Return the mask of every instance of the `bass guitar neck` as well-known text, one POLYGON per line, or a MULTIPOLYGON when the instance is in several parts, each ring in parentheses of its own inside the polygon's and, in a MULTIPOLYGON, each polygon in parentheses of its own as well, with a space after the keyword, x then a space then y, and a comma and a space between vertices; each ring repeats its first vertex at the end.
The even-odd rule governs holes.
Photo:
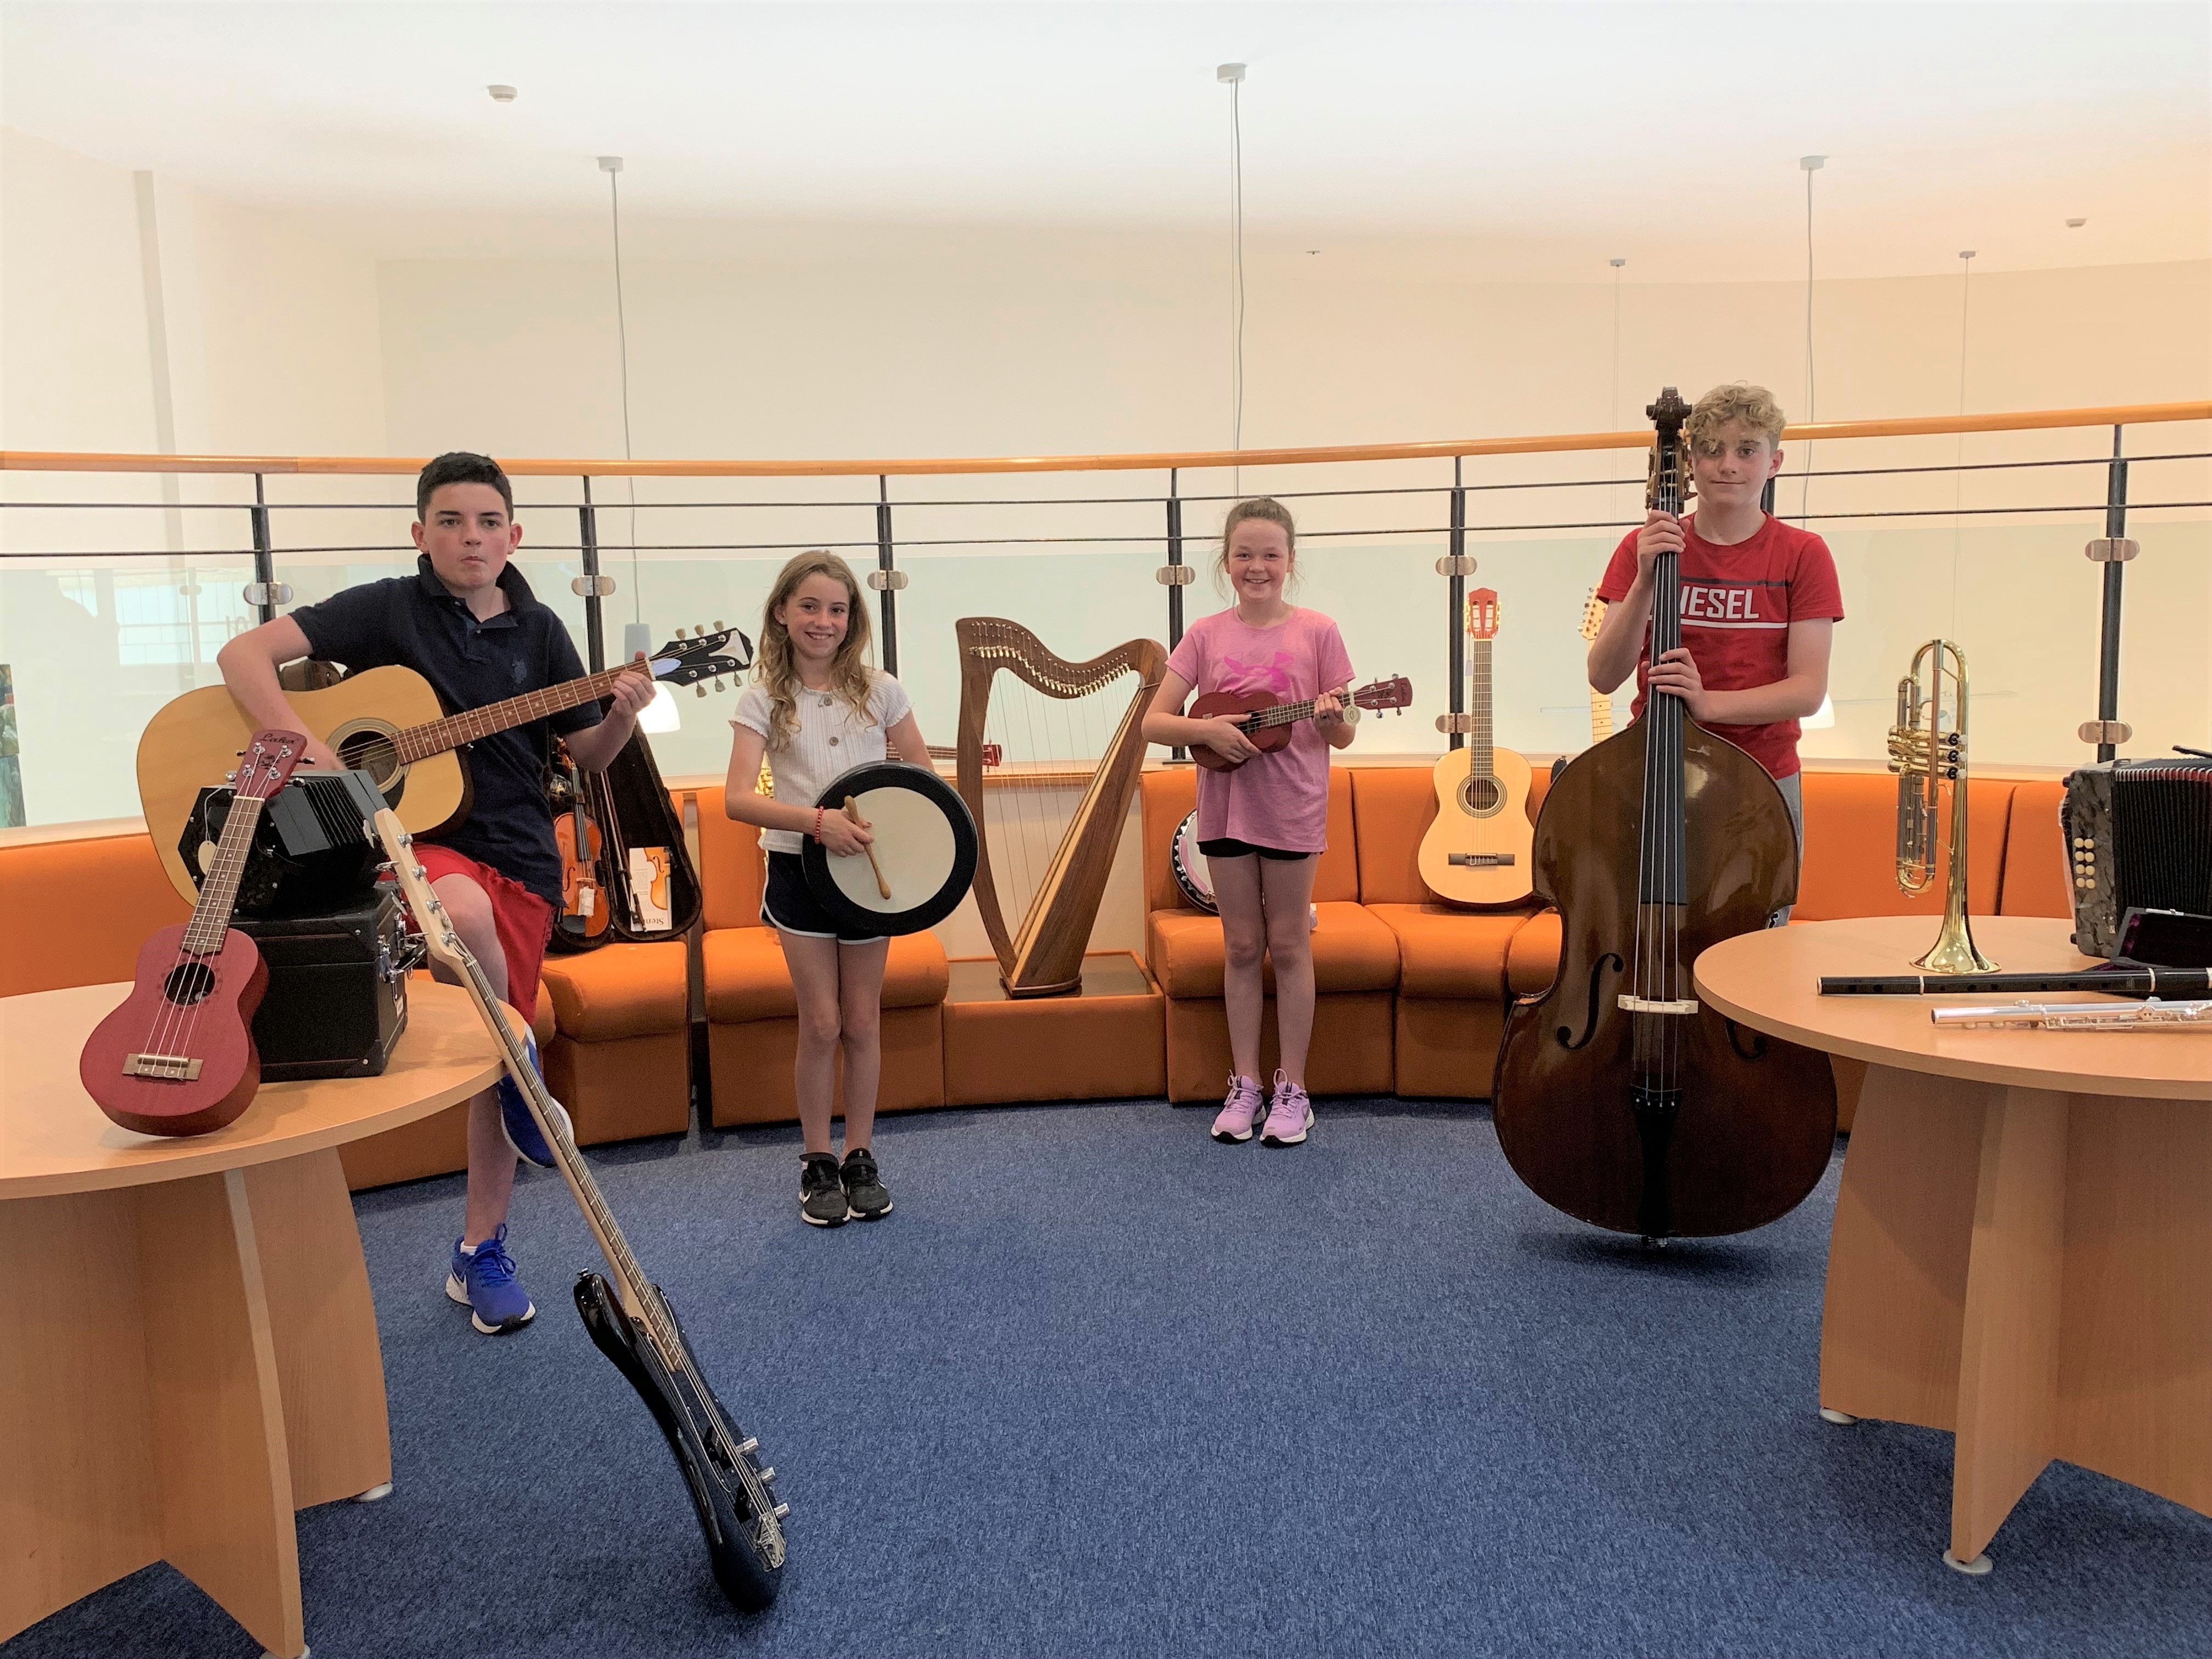
POLYGON ((568 1114, 548 1092, 521 1040, 505 1018, 477 961, 451 922, 412 853, 412 840, 395 813, 386 808, 372 823, 430 953, 460 980, 498 1048, 505 1073, 520 1091, 541 1138, 607 1262, 611 1277, 584 1273, 574 1288, 580 1315, 592 1340, 637 1390, 672 1448, 694 1504, 717 1583, 732 1604, 750 1612, 767 1607, 775 1597, 787 1548, 782 1522, 789 1510, 770 1490, 775 1474, 757 1460, 757 1441, 744 1435, 706 1382, 667 1296, 645 1274, 574 1141, 568 1114))

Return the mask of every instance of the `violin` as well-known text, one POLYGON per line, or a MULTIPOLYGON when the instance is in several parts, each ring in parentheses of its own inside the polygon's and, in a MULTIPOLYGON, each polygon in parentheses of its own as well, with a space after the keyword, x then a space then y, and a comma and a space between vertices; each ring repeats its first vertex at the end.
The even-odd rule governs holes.
MULTIPOLYGON (((1796 897, 1799 848, 1782 793, 1759 762, 1689 719, 1681 698, 1653 693, 1641 718, 1568 763, 1551 785, 1534 832, 1534 892, 1561 913, 1560 968, 1551 987, 1511 1004, 1493 1079, 1493 1121, 1502 1151, 1517 1176, 1547 1203, 1594 1225, 1653 1240, 1747 1231, 1789 1212, 1821 1177, 1833 1147, 1837 1100, 1826 1055, 1739 1027, 1697 1000, 1691 969, 1698 953, 1722 939, 1760 928, 1796 897)), ((1689 411, 1671 386, 1648 409, 1656 435, 1650 505, 1679 517, 1682 503, 1680 428, 1689 411)), ((1679 554, 1668 550, 1655 560, 1650 658, 1681 645, 1679 554)))
POLYGON ((565 797, 564 809, 555 816, 555 835, 562 861, 562 908, 559 924, 569 935, 597 939, 606 929, 613 915, 600 875, 602 844, 599 830, 586 810, 583 788, 578 769, 563 746, 554 783, 555 794, 565 797))

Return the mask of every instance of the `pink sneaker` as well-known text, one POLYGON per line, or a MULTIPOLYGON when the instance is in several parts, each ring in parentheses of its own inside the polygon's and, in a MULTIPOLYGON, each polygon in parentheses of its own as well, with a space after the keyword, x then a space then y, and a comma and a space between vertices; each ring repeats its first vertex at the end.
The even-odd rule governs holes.
POLYGON ((1232 1073, 1223 1108, 1214 1121, 1211 1132, 1213 1139, 1224 1144, 1240 1144, 1250 1140, 1255 1122, 1265 1108, 1260 1088, 1255 1080, 1232 1073))
POLYGON ((1284 1072, 1278 1068, 1273 1078, 1273 1097, 1261 1136, 1263 1146, 1285 1146, 1302 1144, 1315 1120, 1307 1091, 1289 1082, 1284 1072))

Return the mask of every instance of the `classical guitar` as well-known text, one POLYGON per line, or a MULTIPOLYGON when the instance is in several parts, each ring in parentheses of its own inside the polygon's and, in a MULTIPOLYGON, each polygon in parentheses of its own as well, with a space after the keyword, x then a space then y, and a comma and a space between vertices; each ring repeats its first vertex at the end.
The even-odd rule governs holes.
POLYGON ((270 730, 255 733, 236 767, 234 798, 190 921, 156 930, 141 948, 130 997, 94 1029, 81 1054, 80 1078, 87 1091, 112 1121, 141 1133, 181 1136, 217 1130, 235 1120, 252 1102, 260 1081, 260 1061, 251 1024, 266 988, 268 969, 252 939, 228 927, 264 804, 290 779, 306 744, 300 733, 270 730))
POLYGON ((411 840, 397 815, 388 808, 377 813, 373 824, 431 955, 458 975, 500 1049, 505 1069, 522 1094, 611 1271, 608 1277, 586 1270, 577 1279, 574 1297, 588 1334, 644 1401, 676 1457, 703 1533, 715 1581, 729 1601, 744 1611, 764 1609, 776 1595, 787 1548, 781 1522, 789 1510, 770 1490, 775 1471, 759 1463, 757 1443, 735 1424, 703 1376, 668 1297, 642 1270, 574 1142, 567 1115, 549 1096, 517 1033, 502 1018, 481 969, 451 924, 412 853, 411 840))
MULTIPOLYGON (((676 685, 690 685, 744 669, 751 660, 750 643, 736 629, 665 643, 647 663, 634 662, 456 714, 447 714, 429 682, 409 668, 393 665, 366 670, 324 690, 287 694, 306 731, 329 744, 344 766, 367 772, 410 832, 432 836, 466 817, 471 796, 467 769, 457 750, 471 741, 606 697, 621 675, 641 672, 676 685)), ((137 769, 143 814, 165 869, 181 896, 191 899, 196 889, 174 846, 206 780, 226 770, 249 730, 227 689, 218 684, 187 692, 164 706, 147 726, 137 750, 137 769)))
MULTIPOLYGON (((1315 698, 1284 704, 1268 692, 1213 693, 1197 697, 1183 713, 1194 720, 1230 718, 1262 753, 1279 750, 1289 743, 1294 724, 1316 717, 1315 698)), ((1350 693, 1345 701, 1367 710, 1404 709, 1412 701, 1410 682, 1403 677, 1375 681, 1350 693)), ((1218 771, 1232 770, 1244 763, 1229 760, 1206 745, 1192 745, 1192 757, 1205 768, 1218 771)))
POLYGON ((1532 769, 1520 753, 1495 747, 1492 739, 1492 650, 1500 611, 1496 591, 1484 587, 1469 594, 1467 602, 1470 692, 1468 742, 1464 751, 1446 751, 1432 769, 1439 806, 1418 851, 1417 865, 1425 884, 1440 898, 1465 904, 1509 904, 1526 898, 1532 890, 1534 823, 1528 811, 1532 769))
MULTIPOLYGON (((1591 741, 1594 744, 1603 742, 1613 735, 1613 712, 1611 695, 1592 687, 1590 690, 1591 741)), ((1595 642, 1602 627, 1607 608, 1606 602, 1599 599, 1594 586, 1588 594, 1579 634, 1586 643, 1595 642)))
MULTIPOLYGON (((1595 1225, 1650 1238, 1733 1234, 1771 1222, 1802 1201, 1826 1169, 1833 1147, 1837 1096, 1826 1054, 1739 1027, 1698 998, 1691 969, 1699 953, 1721 939, 1761 928, 1796 896, 1797 843, 1788 806, 1763 764, 1690 719, 1682 698, 1660 694, 1625 731, 1577 756, 1552 782, 1535 831, 1536 894, 1560 911, 1559 969, 1550 988, 1512 1002, 1492 1081, 1492 1119, 1500 1149, 1518 1176, 1547 1203, 1595 1225)), ((1650 408, 1656 435, 1650 505, 1678 517, 1681 509, 1681 428, 1689 409, 1669 386, 1650 408)), ((1679 553, 1655 558, 1649 651, 1655 659, 1683 641, 1679 553)))

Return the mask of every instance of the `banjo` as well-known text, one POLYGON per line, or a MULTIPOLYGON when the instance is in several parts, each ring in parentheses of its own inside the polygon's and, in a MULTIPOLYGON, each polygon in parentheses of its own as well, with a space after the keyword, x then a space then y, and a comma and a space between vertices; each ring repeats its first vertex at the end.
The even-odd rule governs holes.
POLYGON ((976 871, 978 839, 974 818, 957 790, 932 769, 890 760, 856 766, 830 782, 817 804, 869 828, 874 839, 863 856, 833 856, 821 842, 809 839, 800 854, 809 890, 821 907, 841 924, 888 938, 925 931, 949 915, 967 895, 976 871))
MULTIPOLYGON (((1191 905, 1208 914, 1219 914, 1210 872, 1210 862, 1200 848, 1197 811, 1192 811, 1179 824, 1170 844, 1170 867, 1178 888, 1191 905)), ((1310 930, 1318 928, 1317 905, 1310 907, 1310 930)))

